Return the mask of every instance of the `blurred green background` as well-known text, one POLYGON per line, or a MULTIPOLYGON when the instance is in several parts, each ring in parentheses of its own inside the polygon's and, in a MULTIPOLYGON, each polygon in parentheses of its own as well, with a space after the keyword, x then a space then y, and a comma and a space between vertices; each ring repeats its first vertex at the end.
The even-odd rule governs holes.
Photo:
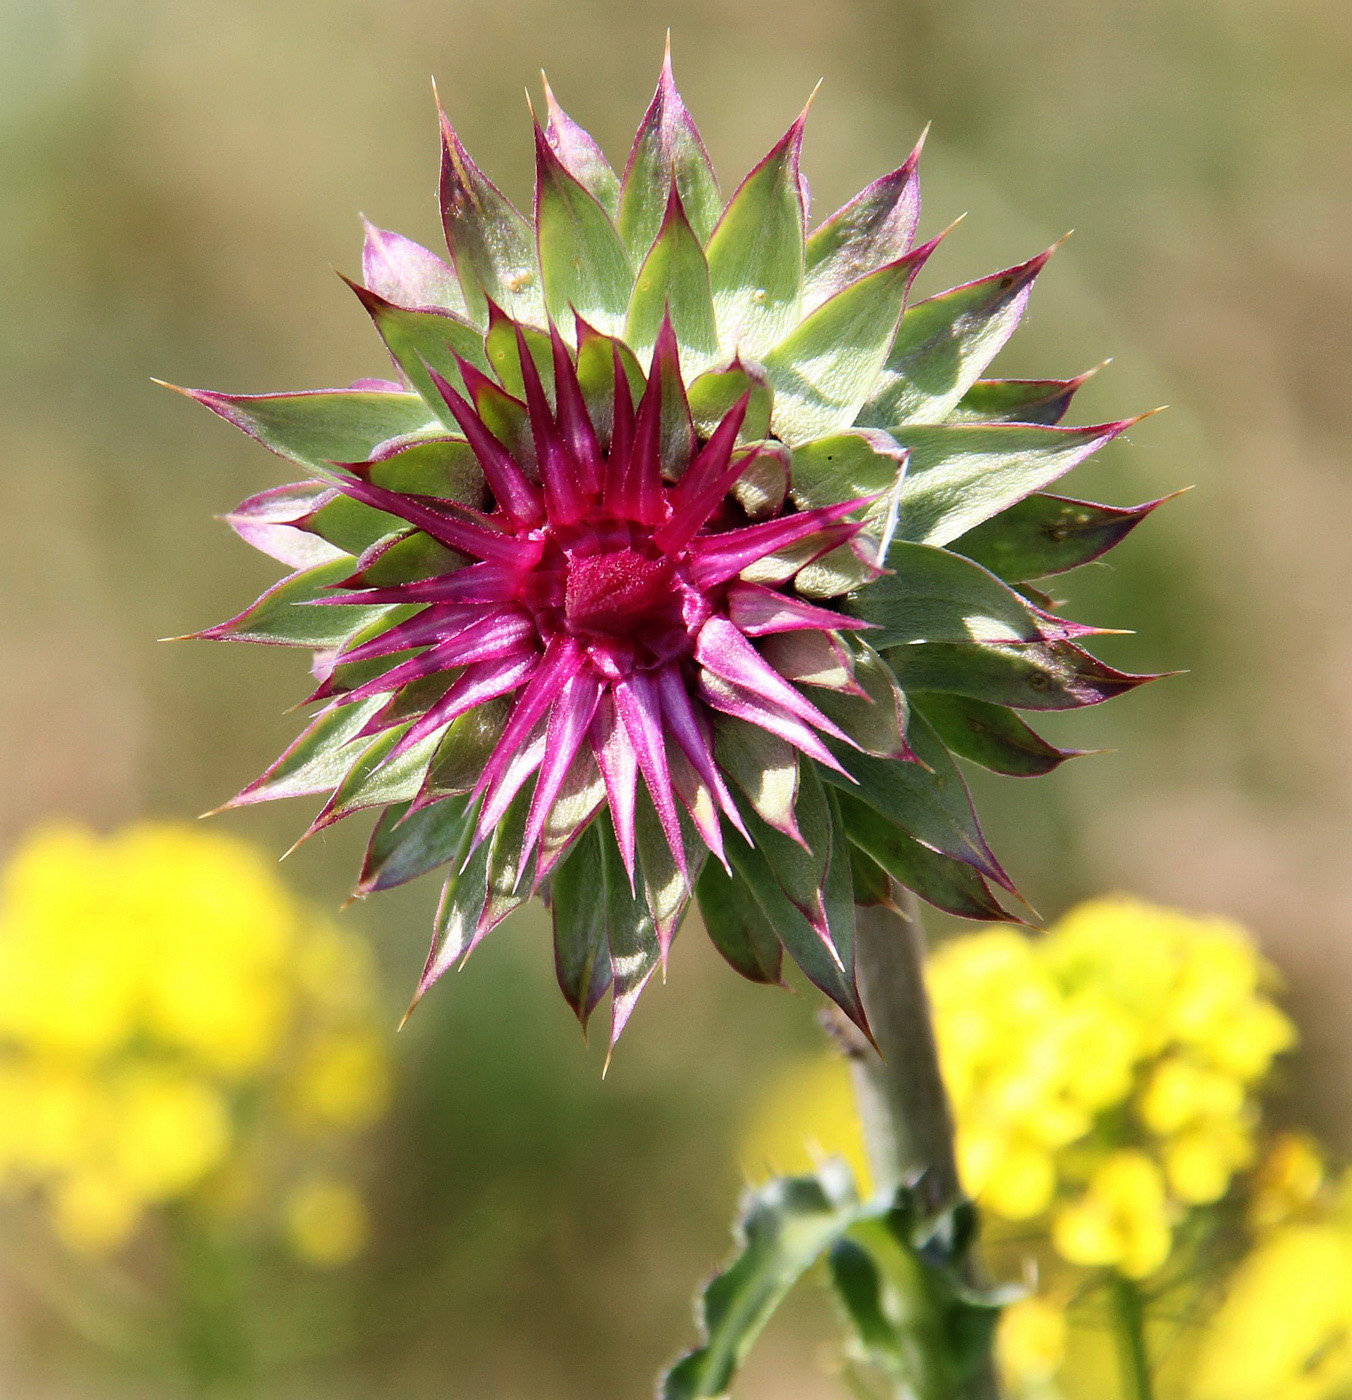
MULTIPOLYGON (((182 818, 216 805, 260 770, 295 730, 284 710, 305 683, 297 654, 156 642, 234 613, 273 573, 212 517, 288 471, 241 436, 149 383, 149 375, 230 391, 317 387, 383 371, 378 339, 331 269, 359 270, 358 211, 434 246, 437 147, 430 77, 478 161, 520 202, 529 199, 531 149, 522 89, 544 65, 562 102, 620 161, 651 92, 669 23, 679 80, 729 192, 823 77, 804 156, 818 217, 901 159, 928 120, 923 235, 971 213, 924 273, 920 295, 1029 257, 1072 226, 998 372, 1063 377, 1115 356, 1076 402, 1080 422, 1171 404, 1070 479, 1069 492, 1125 504, 1196 485, 1072 589, 1080 617, 1139 630, 1100 649, 1125 669, 1188 669, 1100 712, 1061 718, 1051 738, 1110 750, 1038 783, 976 781, 994 845, 1044 915, 1110 887, 1243 919, 1286 973, 1306 1047, 1290 1071, 1295 1105, 1344 1146, 1350 1133, 1352 864, 1347 860, 1352 633, 1347 626, 1351 311, 1352 9, 1328 0, 1041 0, 786 0, 471 4, 460 0, 0 0, 0 402, 6 521, 0 642, 10 680, 0 692, 4 844, 50 813, 111 825, 143 814, 182 818)), ((696 935, 677 942, 669 985, 649 991, 606 1081, 553 987, 542 922, 528 913, 503 928, 395 1040, 397 1107, 373 1148, 375 1248, 324 1284, 334 1340, 278 1369, 265 1393, 277 1396, 631 1400, 690 1335, 691 1287, 726 1250, 739 1124, 768 1069, 815 1043, 814 1002, 740 984, 696 935)), ((98 1370, 0 1263, 0 1394, 24 1398, 146 1395, 146 1380, 98 1370)), ((344 915, 373 936, 387 977, 391 1032, 420 963, 435 890, 418 883, 344 915)), ((740 1391, 747 1400, 832 1394, 814 1365, 816 1326, 805 1303, 777 1324, 740 1391)), ((362 835, 340 829, 309 842, 284 866, 293 884, 330 909, 348 892, 362 835)), ((307 814, 279 807, 215 819, 272 850, 285 850, 307 814)), ((281 1277, 260 1313, 299 1305, 281 1277)))

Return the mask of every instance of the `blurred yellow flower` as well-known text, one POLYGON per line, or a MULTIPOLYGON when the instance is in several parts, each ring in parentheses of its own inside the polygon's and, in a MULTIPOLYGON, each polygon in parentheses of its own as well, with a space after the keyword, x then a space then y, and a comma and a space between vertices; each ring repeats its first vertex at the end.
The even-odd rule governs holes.
MULTIPOLYGON (((369 954, 361 940, 314 917, 289 894, 270 863, 244 843, 190 826, 146 822, 103 837, 76 825, 53 825, 31 835, 13 855, 0 881, 0 1189, 36 1191, 46 1201, 55 1233, 69 1247, 90 1253, 115 1249, 130 1239, 145 1211, 162 1202, 192 1198, 213 1208, 258 1199, 259 1164, 272 1152, 283 1178, 305 1155, 284 1144, 302 1125, 311 1151, 378 1118, 389 1095, 385 1043, 376 1029, 369 954)), ((283 1231, 305 1260, 327 1263, 358 1250, 365 1235, 360 1200, 347 1185, 304 1206, 286 1205, 283 1231)))
POLYGON ((871 1178, 862 1131, 854 1105, 848 1066, 840 1055, 818 1055, 789 1065, 772 1080, 758 1104, 742 1140, 739 1156, 742 1169, 750 1181, 760 1182, 777 1175, 790 1175, 814 1171, 826 1157, 841 1157, 852 1167, 863 1191, 868 1189, 871 1178))
POLYGON ((1352 1232, 1339 1223, 1285 1226, 1265 1239, 1237 1270, 1199 1351, 1189 1400, 1333 1400, 1352 1391, 1352 1232))
POLYGON ((1276 1054, 1295 1042, 1292 1025, 1267 996, 1274 977, 1243 930, 1227 920, 1187 915, 1121 896, 1090 901, 1073 909, 1040 940, 1004 928, 953 940, 937 949, 928 968, 941 1053, 959 1127, 959 1156, 966 1186, 995 1218, 1021 1222, 1051 1212, 1053 1245, 1069 1263, 1114 1267, 1131 1277, 1147 1277, 1168 1258, 1173 1224, 1188 1208, 1218 1201, 1253 1158, 1257 1088, 1276 1054))
POLYGON ((997 1358, 1007 1386, 1024 1388, 1048 1381, 1057 1372, 1065 1358, 1068 1328, 1064 1307, 1042 1298, 1030 1295, 1007 1306, 1002 1312, 997 1337, 997 1358))
POLYGON ((318 1177, 301 1182, 290 1194, 285 1206, 285 1224, 288 1240, 298 1257, 319 1267, 334 1267, 352 1261, 365 1247, 368 1231, 366 1211, 360 1195, 347 1183, 330 1178, 318 1177))

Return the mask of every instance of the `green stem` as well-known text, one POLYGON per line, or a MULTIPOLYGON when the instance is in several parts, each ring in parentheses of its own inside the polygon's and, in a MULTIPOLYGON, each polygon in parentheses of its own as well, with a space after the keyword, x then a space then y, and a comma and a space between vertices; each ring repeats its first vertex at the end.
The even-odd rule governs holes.
MULTIPOLYGON (((861 1038, 851 1046, 853 1078, 872 1171, 878 1188, 889 1189, 923 1174, 927 1201, 940 1211, 963 1199, 954 1149, 953 1118, 941 1073, 928 996, 924 983, 925 935, 914 896, 898 889, 899 905, 862 906, 856 910, 856 967, 861 998, 878 1048, 877 1052, 861 1038)), ((939 1400, 1000 1400, 993 1358, 989 1358, 960 1392, 938 1394, 921 1382, 921 1394, 939 1400)), ((925 1369, 935 1376, 948 1372, 943 1357, 925 1369)))
POLYGON ((1134 1282, 1120 1275, 1114 1275, 1110 1284, 1121 1379, 1123 1400, 1155 1400, 1145 1330, 1145 1309, 1141 1294, 1134 1282))
POLYGON ((177 1256, 179 1325, 178 1334, 179 1360, 185 1385, 192 1395, 217 1400, 239 1400, 256 1393, 257 1376, 243 1301, 244 1283, 230 1248, 215 1236, 210 1224, 196 1217, 188 1207, 167 1211, 168 1232, 177 1256))

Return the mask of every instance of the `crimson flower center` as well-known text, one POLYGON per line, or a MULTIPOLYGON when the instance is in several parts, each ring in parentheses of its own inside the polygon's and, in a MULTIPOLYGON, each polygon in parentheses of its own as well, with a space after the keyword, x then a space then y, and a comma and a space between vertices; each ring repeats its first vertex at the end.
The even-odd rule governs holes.
POLYGON ((608 635, 632 635, 648 617, 671 606, 673 567, 670 558, 654 557, 633 547, 619 550, 578 555, 567 561, 564 610, 568 628, 576 633, 600 633, 608 635))

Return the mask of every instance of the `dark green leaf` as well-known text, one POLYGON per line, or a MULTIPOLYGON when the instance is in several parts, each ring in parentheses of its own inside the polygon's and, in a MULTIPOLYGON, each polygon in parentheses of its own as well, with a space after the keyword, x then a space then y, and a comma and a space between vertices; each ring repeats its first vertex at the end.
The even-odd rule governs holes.
POLYGON ((361 896, 403 884, 449 861, 459 848, 468 817, 466 798, 451 797, 410 813, 408 802, 387 807, 378 818, 367 848, 360 877, 353 895, 361 896))
POLYGON ((608 934, 607 903, 603 894, 605 877, 599 823, 593 821, 553 873, 552 882, 553 937, 556 978, 565 998, 584 1028, 592 1012, 610 987, 612 978, 608 934))
POLYGON ((951 413, 947 421, 1018 422, 1054 425, 1063 419, 1075 394, 1095 371, 1066 380, 986 379, 975 382, 951 413))
POLYGON ((488 835, 485 843, 491 845, 487 882, 487 897, 480 920, 479 937, 485 936, 508 915, 528 900, 534 888, 535 853, 524 859, 524 837, 534 785, 531 780, 517 794, 498 823, 488 835))
POLYGON ((939 854, 921 845, 881 812, 841 791, 838 797, 849 838, 860 851, 865 852, 869 861, 927 902, 948 913, 974 921, 1010 921, 1012 917, 1000 905, 980 874, 967 863, 939 854))
POLYGON ((1043 633, 1024 599, 985 569, 961 556, 944 549, 900 540, 893 542, 886 559, 890 572, 849 596, 848 611, 876 625, 868 638, 879 649, 921 642, 1028 642, 1041 640, 1043 633))
POLYGON ((915 692, 912 699, 951 751, 992 771, 1011 776, 1041 776, 1052 771, 1069 758, 1079 756, 1084 751, 1059 749, 1045 741, 1020 717, 1007 708, 959 695, 915 692))
POLYGON ((488 868, 492 843, 484 840, 470 852, 477 803, 467 815, 460 846, 450 862, 451 872, 444 886, 435 919, 433 941, 414 999, 414 1005, 447 970, 470 952, 477 941, 479 922, 488 895, 488 868))
POLYGON ((932 643, 891 649, 886 658, 905 690, 943 691, 1018 709, 1061 710, 1096 704, 1136 687, 1156 677, 1118 672, 1067 641, 1016 646, 932 643))
POLYGON ((440 731, 435 732, 400 754, 391 757, 391 751, 408 728, 405 724, 382 732, 363 750, 311 828, 314 832, 357 811, 373 807, 409 802, 418 795, 441 736, 440 731))
POLYGON ((859 695, 825 690, 814 698, 821 709, 867 753, 884 759, 900 759, 908 753, 905 737, 908 717, 907 701, 886 662, 871 646, 854 636, 846 645, 853 659, 853 676, 865 694, 859 695))
MULTIPOLYGON (((737 833, 728 833, 727 850, 735 875, 746 884, 785 948, 810 981, 840 1007, 861 1029, 867 1026, 854 978, 853 913, 850 861, 843 837, 830 846, 821 896, 821 926, 816 927, 785 890, 786 873, 779 866, 785 839, 752 814, 746 813, 747 828, 757 845, 748 845, 737 833)), ((836 814, 832 805, 830 823, 835 826, 836 814)))
POLYGON ((851 1224, 859 1209, 847 1187, 825 1171, 821 1177, 778 1178, 748 1196, 739 1225, 739 1251, 733 1262, 704 1288, 700 1309, 705 1344, 681 1359, 665 1376, 660 1387, 660 1400, 693 1400, 727 1395, 737 1371, 762 1329, 797 1281, 824 1255, 851 1224))
POLYGON ((967 864, 1006 889, 1013 887, 984 839, 967 790, 953 760, 924 718, 912 713, 907 738, 919 762, 903 762, 876 758, 832 743, 833 750, 858 785, 826 768, 821 770, 825 779, 876 809, 926 847, 967 864))
POLYGON ((428 772, 427 791, 432 794, 443 795, 468 793, 473 789, 500 737, 511 709, 511 702, 506 697, 485 702, 457 718, 446 732, 428 772))
POLYGON ((883 1279, 870 1254, 857 1243, 847 1238, 836 1241, 830 1250, 828 1260, 832 1281, 868 1360, 896 1382, 904 1384, 911 1379, 897 1328, 886 1314, 883 1295, 883 1279))
POLYGON ((981 564, 1009 582, 1018 583, 1066 572, 1096 559, 1121 542, 1147 516, 1172 496, 1133 507, 1112 507, 1053 495, 1033 494, 953 540, 949 548, 981 564))
POLYGON ((718 862, 709 859, 700 874, 695 891, 704 925, 713 944, 735 970, 751 981, 772 984, 781 983, 783 950, 775 930, 750 891, 742 882, 726 872, 718 862))

